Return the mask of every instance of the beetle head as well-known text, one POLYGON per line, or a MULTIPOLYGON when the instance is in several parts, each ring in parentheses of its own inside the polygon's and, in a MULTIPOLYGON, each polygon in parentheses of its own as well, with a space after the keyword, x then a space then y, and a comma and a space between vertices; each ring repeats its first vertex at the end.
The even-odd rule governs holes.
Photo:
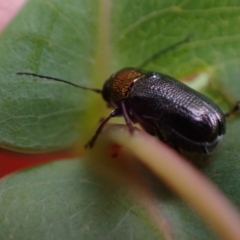
POLYGON ((102 96, 105 101, 109 103, 113 102, 116 103, 128 97, 128 94, 131 89, 132 84, 136 81, 141 77, 145 76, 145 72, 135 68, 125 68, 112 75, 111 76, 108 80, 104 83, 102 91, 102 96))

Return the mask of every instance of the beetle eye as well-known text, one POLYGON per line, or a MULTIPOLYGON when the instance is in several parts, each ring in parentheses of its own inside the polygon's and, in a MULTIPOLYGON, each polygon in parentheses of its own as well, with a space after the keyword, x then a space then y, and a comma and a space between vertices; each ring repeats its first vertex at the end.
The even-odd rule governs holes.
POLYGON ((102 95, 103 99, 107 102, 110 102, 110 98, 109 87, 109 83, 111 78, 107 80, 104 84, 102 90, 102 95))

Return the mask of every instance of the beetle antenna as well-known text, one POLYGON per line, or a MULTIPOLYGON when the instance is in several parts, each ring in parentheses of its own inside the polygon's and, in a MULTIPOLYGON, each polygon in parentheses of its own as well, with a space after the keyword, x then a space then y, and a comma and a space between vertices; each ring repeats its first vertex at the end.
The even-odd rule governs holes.
POLYGON ((19 72, 16 74, 21 75, 25 75, 37 77, 46 79, 48 80, 52 80, 60 82, 66 83, 75 87, 87 90, 89 90, 93 91, 97 93, 102 93, 102 90, 93 88, 84 87, 73 83, 68 81, 53 77, 42 75, 37 74, 28 72, 19 72))
POLYGON ((177 42, 174 44, 164 49, 160 50, 143 61, 138 64, 137 68, 142 68, 149 64, 151 61, 168 52, 189 41, 192 37, 192 34, 187 35, 184 39, 180 40, 182 41, 177 42))

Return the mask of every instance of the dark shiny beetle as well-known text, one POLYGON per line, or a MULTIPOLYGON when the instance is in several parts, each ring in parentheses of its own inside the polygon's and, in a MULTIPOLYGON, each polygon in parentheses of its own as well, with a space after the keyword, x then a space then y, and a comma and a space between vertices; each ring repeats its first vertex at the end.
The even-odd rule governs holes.
POLYGON ((239 103, 231 112, 224 114, 216 104, 208 98, 171 77, 160 73, 144 71, 136 68, 125 68, 112 75, 105 83, 102 90, 83 87, 61 79, 30 73, 23 72, 17 74, 31 75, 67 83, 77 87, 101 93, 104 100, 114 109, 111 113, 100 125, 91 140, 87 143, 86 147, 93 147, 98 136, 101 132, 105 124, 113 117, 124 116, 125 120, 131 133, 134 129, 131 123, 139 123, 150 135, 157 135, 159 139, 176 149, 181 149, 185 151, 206 154, 212 153, 226 131, 225 122, 225 117, 235 112, 239 109, 239 103))
POLYGON ((225 132, 225 118, 220 108, 208 98, 169 76, 158 73, 150 72, 146 72, 138 69, 128 68, 118 72, 107 80, 103 88, 102 94, 105 101, 109 102, 117 107, 119 113, 124 115, 126 119, 130 119, 125 122, 138 122, 149 134, 158 136, 163 141, 177 149, 179 148, 186 151, 204 153, 212 153, 225 132))

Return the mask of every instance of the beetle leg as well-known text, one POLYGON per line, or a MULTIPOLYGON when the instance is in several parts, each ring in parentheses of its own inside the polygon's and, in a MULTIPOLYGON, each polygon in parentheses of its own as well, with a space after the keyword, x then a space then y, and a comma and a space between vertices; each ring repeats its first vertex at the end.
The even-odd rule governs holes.
POLYGON ((223 114, 226 116, 224 117, 228 117, 239 111, 240 111, 240 102, 239 100, 232 110, 227 113, 223 114))
POLYGON ((126 109, 126 107, 123 101, 121 102, 121 106, 123 114, 126 124, 128 127, 130 133, 133 133, 134 129, 132 123, 132 122, 126 109))
POLYGON ((93 137, 89 140, 85 146, 85 148, 92 148, 94 145, 96 141, 98 136, 102 131, 106 123, 113 117, 121 116, 122 114, 122 109, 120 108, 116 108, 118 109, 113 110, 108 117, 105 118, 101 123, 97 129, 93 137))

